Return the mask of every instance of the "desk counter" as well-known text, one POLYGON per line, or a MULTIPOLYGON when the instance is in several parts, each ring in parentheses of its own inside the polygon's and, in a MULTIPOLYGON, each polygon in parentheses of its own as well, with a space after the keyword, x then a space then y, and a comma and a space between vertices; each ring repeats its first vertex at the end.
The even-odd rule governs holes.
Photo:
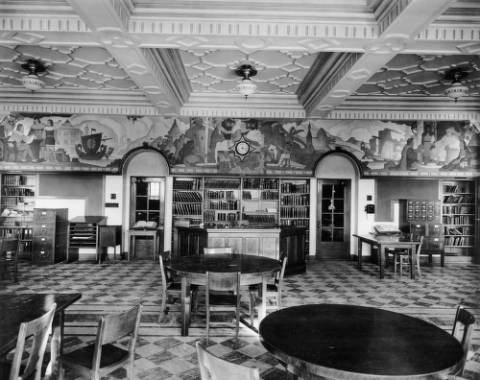
POLYGON ((296 273, 300 273, 305 271, 305 257, 306 229, 289 227, 285 228, 233 228, 213 229, 209 228, 205 229, 200 228, 176 227, 174 235, 174 256, 181 256, 202 255, 204 247, 232 247, 234 253, 241 254, 257 255, 274 259, 279 260, 285 255, 288 257, 287 274, 296 273))

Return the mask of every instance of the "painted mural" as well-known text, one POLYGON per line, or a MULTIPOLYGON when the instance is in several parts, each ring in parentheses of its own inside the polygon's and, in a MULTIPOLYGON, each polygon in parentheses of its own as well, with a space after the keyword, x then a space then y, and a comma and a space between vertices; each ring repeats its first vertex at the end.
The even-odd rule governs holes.
POLYGON ((468 121, 443 121, 331 120, 308 119, 300 120, 287 120, 120 116, 84 115, 33 115, 10 114, 0 116, 0 170, 89 171, 120 173, 122 160, 128 152, 139 147, 151 147, 162 152, 170 164, 173 173, 204 174, 208 173, 245 174, 311 175, 318 158, 332 150, 346 151, 357 159, 366 175, 475 176, 480 174, 480 126, 468 121))

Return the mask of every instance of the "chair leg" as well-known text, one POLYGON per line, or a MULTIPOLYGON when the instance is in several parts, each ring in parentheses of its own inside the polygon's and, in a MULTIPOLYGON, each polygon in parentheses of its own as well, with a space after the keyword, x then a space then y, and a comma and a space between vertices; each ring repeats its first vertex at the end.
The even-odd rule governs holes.
POLYGON ((253 291, 249 291, 249 312, 251 325, 254 326, 254 319, 255 301, 255 295, 253 291))
POLYGON ((235 324, 236 322, 235 331, 235 339, 238 340, 239 330, 239 326, 240 312, 239 307, 240 309, 240 305, 237 305, 235 313, 235 324))

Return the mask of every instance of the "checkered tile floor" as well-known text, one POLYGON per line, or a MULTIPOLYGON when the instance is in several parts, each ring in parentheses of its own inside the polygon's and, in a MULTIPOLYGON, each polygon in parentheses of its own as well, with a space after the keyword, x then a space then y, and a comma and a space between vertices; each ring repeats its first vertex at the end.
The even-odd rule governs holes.
MULTIPOLYGON (((149 261, 119 262, 98 265, 89 263, 58 264, 47 266, 35 266, 28 263, 20 263, 19 283, 0 282, 0 293, 11 292, 23 293, 42 292, 82 292, 82 298, 67 310, 65 334, 65 351, 73 350, 92 340, 95 333, 98 317, 103 314, 123 310, 141 301, 145 304, 136 352, 136 379, 199 379, 195 350, 195 341, 200 340, 206 344, 213 353, 233 362, 259 368, 263 379, 286 379, 283 367, 263 348, 254 332, 241 323, 239 340, 235 342, 233 328, 229 320, 212 329, 210 342, 205 341, 205 320, 201 310, 193 321, 189 337, 181 337, 179 327, 180 316, 178 302, 171 304, 169 316, 159 323, 158 318, 160 310, 160 277, 157 264, 149 261)), ((405 275, 401 278, 388 270, 385 279, 379 280, 377 266, 367 263, 360 272, 353 261, 319 261, 311 260, 308 264, 306 273, 287 277, 283 301, 284 307, 309 303, 344 303, 378 307, 422 318, 448 330, 452 324, 456 305, 462 303, 472 310, 480 322, 480 266, 474 265, 422 266, 423 276, 413 281, 405 275)), ((470 359, 467 363, 465 377, 480 380, 480 329, 476 328, 473 335, 470 359)), ((127 373, 122 368, 105 379, 123 379, 127 373)))

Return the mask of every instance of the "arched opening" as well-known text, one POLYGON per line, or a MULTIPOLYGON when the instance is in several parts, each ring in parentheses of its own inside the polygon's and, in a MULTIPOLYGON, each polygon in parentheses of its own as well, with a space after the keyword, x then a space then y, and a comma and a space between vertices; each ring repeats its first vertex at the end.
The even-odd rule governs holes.
POLYGON ((358 185, 361 169, 356 159, 349 152, 335 151, 322 156, 317 163, 314 174, 315 182, 312 190, 316 192, 316 202, 317 208, 313 216, 315 220, 310 231, 311 242, 315 244, 314 252, 318 259, 349 259, 354 249, 351 234, 355 232, 356 227, 358 195, 358 185))
POLYGON ((165 233, 165 226, 170 224, 165 222, 171 217, 171 202, 169 198, 169 166, 164 156, 156 150, 148 148, 139 148, 128 153, 124 159, 122 168, 123 176, 124 209, 123 216, 123 225, 126 231, 124 244, 131 257, 150 259, 154 258, 154 254, 159 250, 163 250, 165 233), (158 230, 158 235, 153 235, 152 230, 158 230), (138 230, 142 229, 146 232, 143 236, 138 230), (159 237, 156 245, 154 236, 159 237), (130 239, 134 235, 132 247, 130 239))

